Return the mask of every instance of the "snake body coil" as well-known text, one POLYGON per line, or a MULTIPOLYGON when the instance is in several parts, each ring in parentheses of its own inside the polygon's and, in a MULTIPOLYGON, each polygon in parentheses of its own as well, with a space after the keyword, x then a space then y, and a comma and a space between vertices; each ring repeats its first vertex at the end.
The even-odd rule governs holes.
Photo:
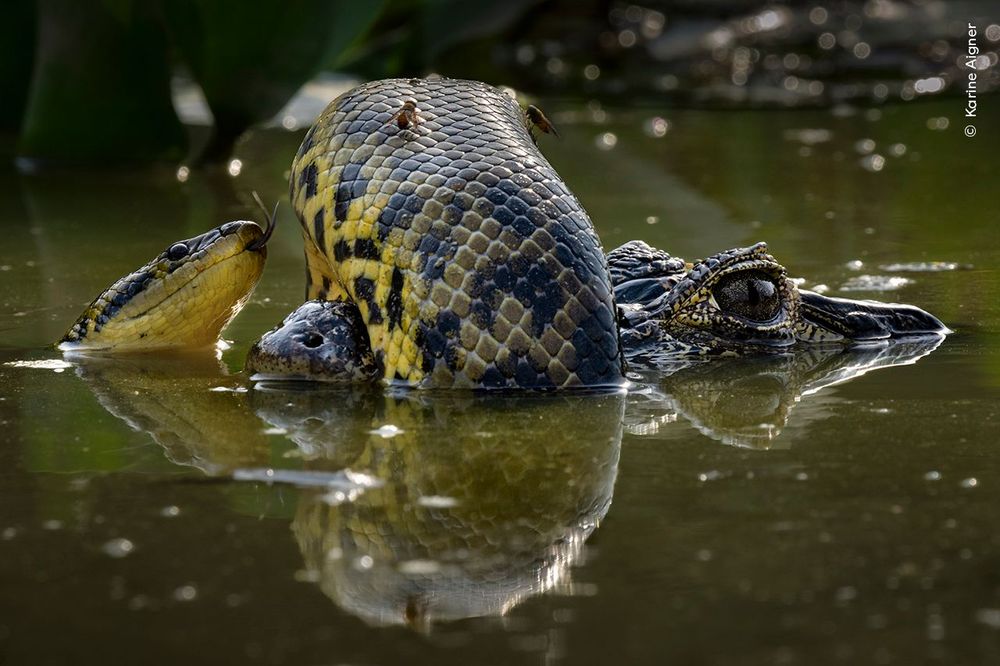
POLYGON ((420 386, 545 387, 614 385, 623 382, 623 361, 606 258, 587 213, 534 144, 522 109, 509 95, 484 83, 445 79, 395 79, 364 84, 333 101, 306 136, 292 165, 291 200, 305 233, 308 298, 344 301, 357 305, 381 377, 420 386))

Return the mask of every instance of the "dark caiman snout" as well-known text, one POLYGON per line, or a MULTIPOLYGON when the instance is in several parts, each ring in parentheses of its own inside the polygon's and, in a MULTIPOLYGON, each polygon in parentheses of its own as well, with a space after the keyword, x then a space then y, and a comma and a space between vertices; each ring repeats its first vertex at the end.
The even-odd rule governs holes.
POLYGON ((800 311, 804 326, 799 336, 805 339, 825 338, 832 334, 842 336, 843 339, 861 342, 906 337, 944 335, 951 332, 938 318, 915 306, 900 304, 890 304, 873 301, 834 298, 803 290, 801 294, 800 311))

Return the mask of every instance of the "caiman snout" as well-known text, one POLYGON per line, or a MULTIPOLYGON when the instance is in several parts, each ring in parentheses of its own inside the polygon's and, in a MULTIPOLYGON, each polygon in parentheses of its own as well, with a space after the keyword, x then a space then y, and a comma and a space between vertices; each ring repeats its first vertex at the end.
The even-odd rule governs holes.
POLYGON ((800 314, 805 323, 829 333, 841 336, 845 339, 861 342, 903 337, 942 335, 951 332, 940 320, 920 308, 909 305, 860 300, 852 300, 829 297, 805 290, 801 291, 800 314))

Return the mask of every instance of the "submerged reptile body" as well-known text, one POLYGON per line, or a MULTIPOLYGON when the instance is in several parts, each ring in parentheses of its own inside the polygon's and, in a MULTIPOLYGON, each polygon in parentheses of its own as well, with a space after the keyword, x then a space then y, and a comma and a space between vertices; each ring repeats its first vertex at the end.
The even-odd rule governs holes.
POLYGON ((535 387, 597 386, 622 383, 623 361, 606 258, 588 215, 532 141, 522 109, 503 91, 478 82, 443 79, 397 79, 365 84, 334 100, 306 136, 292 165, 291 200, 304 229, 307 266, 307 298, 346 301, 358 307, 381 377, 419 386, 535 387), (411 99, 417 106, 413 122, 397 121, 397 114, 411 99))

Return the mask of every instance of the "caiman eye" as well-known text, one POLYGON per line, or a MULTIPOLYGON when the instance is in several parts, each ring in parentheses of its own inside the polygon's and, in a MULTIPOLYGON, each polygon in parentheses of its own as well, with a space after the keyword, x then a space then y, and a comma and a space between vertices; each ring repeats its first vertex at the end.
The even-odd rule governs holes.
POLYGON ((752 321, 763 322, 772 320, 782 307, 778 289, 774 281, 763 273, 755 272, 740 272, 724 276, 713 289, 713 295, 720 308, 726 313, 736 315, 752 321))
POLYGON ((167 251, 167 258, 173 261, 179 260, 187 256, 189 252, 189 247, 184 243, 180 242, 172 245, 167 251))

